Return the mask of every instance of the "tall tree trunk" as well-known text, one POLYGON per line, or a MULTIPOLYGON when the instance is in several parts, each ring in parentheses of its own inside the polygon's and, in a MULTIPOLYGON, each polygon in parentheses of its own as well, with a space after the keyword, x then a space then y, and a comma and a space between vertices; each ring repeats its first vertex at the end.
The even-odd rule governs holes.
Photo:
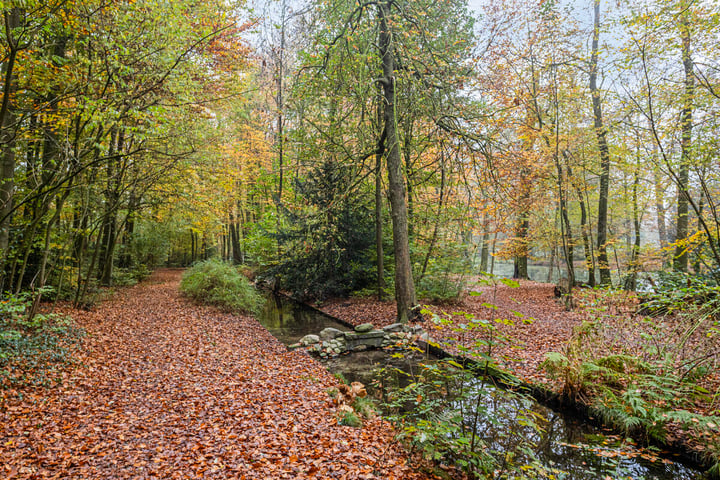
POLYGON ((686 273, 688 269, 688 257, 686 240, 689 232, 688 224, 689 198, 689 169, 691 156, 692 134, 692 121, 694 89, 694 71, 690 48, 691 39, 689 22, 686 14, 682 19, 680 25, 682 48, 682 61, 685 75, 684 86, 683 106, 681 112, 681 159, 678 171, 677 221, 676 240, 676 245, 673 262, 673 270, 686 273))
POLYGON ((0 183, 0 276, 3 280, 0 284, 0 292, 5 289, 4 281, 5 276, 3 272, 9 244, 9 236, 15 186, 14 180, 16 163, 15 154, 15 116, 12 98, 16 90, 15 64, 19 47, 12 30, 20 26, 20 9, 14 8, 9 11, 4 12, 6 43, 8 50, 6 60, 2 65, 3 85, 3 91, 2 102, 0 106, 0 144, 2 159, 0 183))
POLYGON ((598 250, 598 259, 600 274, 600 285, 611 285, 611 277, 607 252, 608 204, 610 169, 610 158, 606 135, 606 130, 603 123, 600 92, 597 86, 598 57, 600 22, 600 0, 594 0, 594 25, 590 71, 590 88, 592 99, 594 122, 594 126, 597 138, 601 167, 598 208, 597 244, 598 250))
POLYGON ((390 5, 391 1, 380 1, 378 5, 380 24, 379 43, 383 74, 381 81, 384 99, 384 120, 387 144, 387 161, 389 188, 389 195, 393 228, 393 242, 395 261, 395 295, 397 306, 397 320, 404 323, 415 319, 418 314, 414 311, 416 297, 410 258, 408 227, 408 216, 403 175, 403 164, 400 152, 396 120, 395 63, 392 33, 389 25, 390 5))

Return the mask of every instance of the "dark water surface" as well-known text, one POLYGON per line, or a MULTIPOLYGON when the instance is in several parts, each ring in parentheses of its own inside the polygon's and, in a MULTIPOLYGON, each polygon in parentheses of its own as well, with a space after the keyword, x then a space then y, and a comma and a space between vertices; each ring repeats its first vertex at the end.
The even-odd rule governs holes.
MULTIPOLYGON (((620 447, 621 438, 609 431, 594 427, 571 415, 550 409, 529 398, 510 395, 501 389, 482 387, 478 378, 476 391, 485 398, 479 400, 493 415, 478 419, 477 432, 483 432, 482 438, 498 450, 513 450, 512 440, 519 435, 534 442, 537 458, 547 467, 566 472, 555 477, 576 480, 630 479, 683 480, 704 478, 701 471, 673 460, 667 452, 652 453, 644 450, 629 448, 627 444, 620 447), (524 412, 529 410, 540 415, 541 434, 523 425, 524 412), (506 435, 511 430, 516 435, 506 435)), ((349 331, 347 326, 322 313, 286 298, 271 296, 258 319, 273 335, 286 345, 295 343, 306 334, 317 334, 326 326, 349 331)), ((370 387, 375 377, 374 369, 388 364, 407 372, 416 372, 422 364, 437 360, 420 353, 407 354, 403 357, 380 350, 371 350, 332 358, 323 362, 332 373, 341 373, 349 381, 359 381, 370 387)), ((474 415, 468 414, 465 422, 474 422, 474 415)))

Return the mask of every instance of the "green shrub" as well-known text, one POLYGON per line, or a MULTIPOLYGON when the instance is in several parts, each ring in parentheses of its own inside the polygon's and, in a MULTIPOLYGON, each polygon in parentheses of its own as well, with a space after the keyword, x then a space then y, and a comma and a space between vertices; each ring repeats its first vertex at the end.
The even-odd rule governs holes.
POLYGON ((362 426, 362 421, 358 415, 354 412, 350 411, 342 411, 338 413, 338 423, 341 425, 353 427, 358 428, 362 426))
POLYGON ((226 311, 239 311, 257 314, 263 303, 263 299, 253 286, 240 272, 236 267, 215 259, 211 259, 197 264, 184 273, 180 286, 180 291, 197 302, 216 306, 226 311))

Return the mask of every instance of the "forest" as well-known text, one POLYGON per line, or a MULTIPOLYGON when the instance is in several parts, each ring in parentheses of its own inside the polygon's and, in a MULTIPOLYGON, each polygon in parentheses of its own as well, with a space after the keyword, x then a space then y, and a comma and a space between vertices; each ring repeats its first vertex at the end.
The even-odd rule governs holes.
MULTIPOLYGON (((538 379, 570 400, 604 411, 607 422, 672 446, 677 439, 714 475, 720 475, 720 212, 720 55, 720 7, 716 0, 535 0, 222 0, 190 1, 11 0, 2 2, 0 137, 0 409, 10 426, 18 369, 29 362, 22 338, 40 331, 52 311, 75 312, 86 330, 105 303, 159 269, 230 266, 260 287, 288 294, 351 323, 429 324, 434 317, 440 339, 454 338, 451 353, 474 351, 479 359, 531 383, 538 379), (492 318, 489 326, 477 320, 495 309, 514 320, 492 318), (532 335, 512 321, 537 318, 532 335), (526 354, 515 354, 511 342, 522 339, 526 354)), ((81 345, 82 332, 64 324, 61 329, 81 345)), ((393 470, 376 478, 416 478, 393 470)), ((463 472, 472 476, 481 470, 476 458, 463 472)), ((10 449, 13 436, 3 430, 0 437, 10 449)), ((18 466, 18 479, 31 473, 18 466)))

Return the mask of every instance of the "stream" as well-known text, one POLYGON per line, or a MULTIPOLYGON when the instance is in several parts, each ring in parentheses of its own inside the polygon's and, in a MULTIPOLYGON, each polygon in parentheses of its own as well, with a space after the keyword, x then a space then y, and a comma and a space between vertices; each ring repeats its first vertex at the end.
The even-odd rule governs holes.
MULTIPOLYGON (((620 447, 621 438, 608 430, 595 427, 567 413, 552 410, 531 399, 508 394, 500 388, 490 389, 477 388, 485 398, 480 399, 486 410, 494 412, 493 419, 479 418, 477 428, 486 442, 492 443, 495 448, 512 448, 507 439, 521 437, 532 440, 538 460, 546 467, 568 472, 567 476, 556 477, 578 480, 615 479, 634 479, 679 480, 704 478, 702 471, 677 461, 667 452, 652 452, 642 449, 629 449, 627 444, 620 447), (540 415, 539 425, 543 430, 538 433, 522 425, 523 412, 529 410, 540 415)), ((316 334, 328 326, 346 331, 349 327, 327 315, 285 297, 270 296, 258 320, 269 332, 286 345, 295 343, 306 334, 316 334)), ((421 363, 433 362, 432 358, 416 353, 399 356, 383 350, 370 350, 330 358, 322 361, 332 373, 341 373, 349 382, 358 381, 366 385, 370 392, 375 375, 373 370, 380 366, 391 365, 407 372, 416 371, 421 363)), ((473 415, 466 415, 467 419, 473 420, 473 415)))

